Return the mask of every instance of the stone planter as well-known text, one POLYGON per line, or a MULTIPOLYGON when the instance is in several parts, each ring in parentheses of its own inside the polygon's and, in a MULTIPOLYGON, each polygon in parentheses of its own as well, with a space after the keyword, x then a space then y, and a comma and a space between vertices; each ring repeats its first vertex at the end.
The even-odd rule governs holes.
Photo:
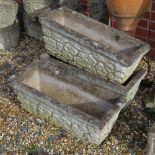
POLYGON ((99 77, 90 73, 51 58, 47 54, 41 55, 41 59, 34 62, 27 68, 11 78, 11 85, 14 89, 18 97, 21 102, 21 106, 29 112, 58 125, 62 127, 74 135, 82 139, 96 144, 100 144, 109 134, 121 110, 127 103, 127 95, 130 91, 130 95, 135 94, 140 80, 143 78, 146 73, 143 69, 137 70, 130 81, 125 86, 116 84, 102 79, 99 77))
POLYGON ((42 9, 48 6, 52 3, 52 0, 23 0, 23 2, 24 10, 25 10, 27 14, 35 12, 37 10, 42 9))
POLYGON ((44 35, 45 46, 48 51, 48 53, 62 60, 74 65, 105 78, 106 78, 118 83, 124 83, 130 76, 136 68, 143 55, 147 53, 150 49, 149 45, 125 33, 115 29, 109 27, 90 18, 78 13, 64 7, 51 11, 47 9, 39 18, 42 28, 44 35))
POLYGON ((26 32, 29 36, 37 39, 41 39, 43 36, 42 29, 37 17, 38 16, 29 15, 25 13, 23 15, 24 27, 26 32))
POLYGON ((15 2, 11 0, 1 0, 0 3, 0 29, 5 28, 14 24, 16 17, 18 9, 18 4, 15 2))
POLYGON ((16 19, 15 23, 12 25, 6 28, 0 29, 0 49, 5 49, 3 50, 7 49, 8 50, 14 48, 18 45, 19 41, 20 31, 18 20, 16 19))

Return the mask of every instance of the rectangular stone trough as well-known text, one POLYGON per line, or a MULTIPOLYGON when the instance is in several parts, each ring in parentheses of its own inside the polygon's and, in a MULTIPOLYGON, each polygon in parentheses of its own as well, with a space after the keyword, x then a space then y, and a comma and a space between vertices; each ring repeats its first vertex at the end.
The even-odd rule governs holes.
POLYGON ((99 145, 108 135, 110 133, 113 126, 116 121, 121 110, 123 108, 132 100, 136 92, 141 81, 146 74, 146 71, 142 69, 138 69, 129 80, 125 85, 119 85, 115 83, 110 82, 90 73, 64 63, 49 57, 47 54, 43 54, 40 59, 34 62, 27 68, 11 78, 11 85, 14 89, 18 97, 21 102, 22 107, 31 113, 36 115, 50 122, 57 124, 65 129, 74 135, 80 138, 99 145))
POLYGON ((147 151, 146 155, 155 155, 155 123, 151 124, 148 134, 148 139, 146 151, 147 149, 147 151))
POLYGON ((44 35, 45 46, 48 51, 47 52, 57 58, 91 72, 103 77, 111 80, 117 83, 124 83, 130 76, 133 73, 142 57, 148 52, 150 48, 149 45, 125 33, 110 27, 74 11, 64 7, 52 11, 47 9, 39 17, 42 28, 44 35))

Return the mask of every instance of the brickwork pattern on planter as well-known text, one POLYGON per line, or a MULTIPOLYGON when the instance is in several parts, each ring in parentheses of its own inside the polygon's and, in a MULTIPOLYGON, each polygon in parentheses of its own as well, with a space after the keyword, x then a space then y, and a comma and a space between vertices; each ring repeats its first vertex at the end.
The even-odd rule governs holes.
MULTIPOLYGON (((154 57, 155 59, 155 0, 152 0, 152 4, 150 6, 150 12, 147 12, 145 15, 140 21, 137 27, 135 32, 130 32, 128 33, 136 37, 137 38, 142 40, 146 42, 148 41, 148 37, 149 38, 151 47, 150 53, 151 57, 154 57), (149 27, 150 29, 150 39, 149 36, 149 27), (151 16, 151 20, 150 18, 151 16)), ((116 28, 117 28, 117 26, 113 18, 112 22, 112 26, 116 28)))

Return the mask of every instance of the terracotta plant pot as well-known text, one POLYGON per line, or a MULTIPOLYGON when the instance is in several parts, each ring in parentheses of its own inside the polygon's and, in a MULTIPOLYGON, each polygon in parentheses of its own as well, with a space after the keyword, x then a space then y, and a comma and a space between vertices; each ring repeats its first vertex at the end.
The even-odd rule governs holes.
POLYGON ((116 21, 118 28, 119 29, 125 31, 133 31, 135 30, 138 23, 140 19, 147 11, 149 7, 149 1, 151 0, 127 0, 129 1, 121 0, 106 0, 109 11, 112 16, 116 21))

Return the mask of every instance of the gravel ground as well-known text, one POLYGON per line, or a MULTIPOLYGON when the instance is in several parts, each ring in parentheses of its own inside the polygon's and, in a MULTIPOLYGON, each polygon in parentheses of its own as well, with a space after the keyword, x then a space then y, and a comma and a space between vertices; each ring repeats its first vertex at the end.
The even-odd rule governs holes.
MULTIPOLYGON (((43 44, 37 40, 30 38, 23 34, 18 48, 14 49, 10 51, 4 51, 0 50, 0 153, 6 151, 14 151, 17 155, 19 154, 24 155, 26 151, 31 150, 37 150, 41 148, 54 155, 145 155, 145 148, 147 141, 147 134, 149 123, 148 117, 145 112, 144 107, 141 100, 148 89, 141 86, 138 93, 133 102, 126 110, 121 113, 111 133, 105 141, 99 146, 92 145, 82 141, 72 136, 61 128, 59 128, 31 115, 22 109, 19 102, 16 98, 16 96, 13 91, 8 85, 9 81, 9 77, 28 65, 32 60, 37 59, 39 55, 45 51, 43 44)), ((145 78, 154 81, 154 75, 155 67, 152 62, 152 72, 145 78)), ((141 62, 141 65, 146 66, 145 62, 141 62)))

